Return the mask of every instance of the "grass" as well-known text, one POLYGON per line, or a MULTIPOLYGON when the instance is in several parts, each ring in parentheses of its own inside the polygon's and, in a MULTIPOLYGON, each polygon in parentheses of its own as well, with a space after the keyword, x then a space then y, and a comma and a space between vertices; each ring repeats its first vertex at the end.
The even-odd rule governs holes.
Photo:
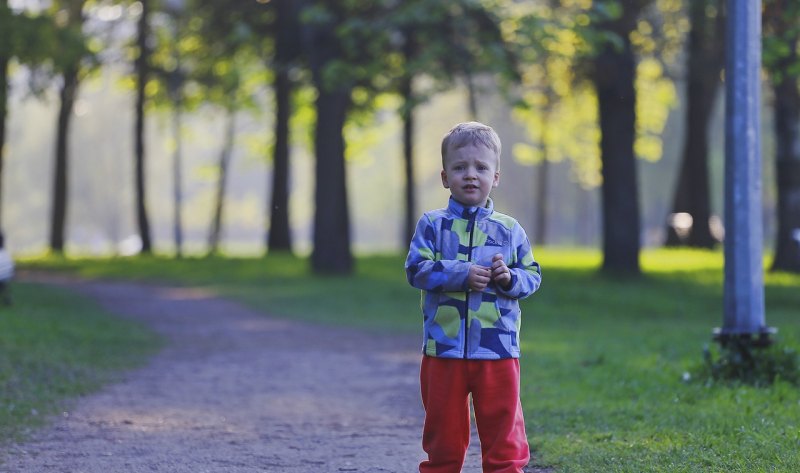
POLYGON ((0 442, 21 439, 30 428, 41 424, 50 415, 59 413, 68 409, 71 398, 89 393, 105 383, 116 379, 121 371, 137 365, 156 349, 159 343, 156 337, 139 325, 110 315, 86 299, 56 288, 36 284, 14 283, 12 287, 14 303, 8 307, 0 307, 0 442))
MULTIPOLYGON (((589 250, 543 249, 536 254, 545 274, 541 290, 523 303, 523 396, 528 432, 539 464, 555 466, 559 472, 800 472, 800 395, 797 388, 783 381, 763 389, 683 381, 683 374, 702 361, 703 346, 711 342, 711 330, 722 321, 722 252, 675 250, 646 251, 642 257, 643 277, 635 279, 608 278, 596 271, 601 255, 589 250)), ((356 274, 346 278, 309 276, 307 260, 275 254, 262 259, 187 259, 176 261, 154 258, 103 260, 47 260, 28 264, 77 272, 89 276, 176 282, 209 287, 272 314, 330 324, 359 326, 367 330, 415 332, 420 330, 419 294, 405 283, 401 256, 376 256, 358 259, 356 274)), ((767 323, 778 328, 781 342, 797 348, 800 335, 800 275, 766 273, 767 323)))

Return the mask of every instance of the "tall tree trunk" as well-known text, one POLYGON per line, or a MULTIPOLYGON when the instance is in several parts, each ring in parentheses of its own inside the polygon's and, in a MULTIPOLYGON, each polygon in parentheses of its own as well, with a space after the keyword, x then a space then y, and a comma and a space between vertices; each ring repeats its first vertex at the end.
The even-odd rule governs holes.
MULTIPOLYGON (((317 119, 314 136, 316 162, 315 171, 315 204, 313 246, 311 257, 312 270, 317 273, 344 274, 352 272, 353 262, 350 246, 350 227, 346 183, 344 126, 351 102, 352 84, 340 84, 333 86, 324 76, 328 66, 342 57, 341 47, 335 31, 334 20, 323 24, 308 26, 304 29, 305 46, 312 72, 313 81, 318 93, 316 101, 317 119)), ((338 11, 337 16, 343 16, 344 12, 338 11)))
POLYGON ((575 183, 573 188, 577 191, 576 200, 577 201, 576 208, 575 231, 576 239, 575 244, 582 246, 589 246, 595 244, 596 236, 596 231, 594 221, 595 212, 593 209, 593 193, 585 189, 579 184, 575 183))
MULTIPOLYGON (((416 201, 414 167, 414 153, 415 113, 417 98, 414 93, 414 76, 408 69, 400 80, 399 90, 402 100, 400 115, 403 122, 403 131, 402 138, 405 187, 404 192, 404 217, 401 235, 401 247, 407 247, 413 237, 416 225, 416 201)), ((402 51, 404 64, 410 65, 419 52, 419 46, 416 39, 418 33, 413 26, 406 26, 403 30, 403 42, 402 51)))
POLYGON ((68 192, 68 140, 72 114, 79 81, 78 76, 78 66, 70 66, 63 73, 63 82, 60 92, 60 106, 57 123, 52 207, 51 212, 50 247, 53 252, 61 254, 64 250, 68 192))
POLYGON ((275 144, 273 160, 272 189, 269 211, 269 227, 267 241, 267 251, 292 251, 292 244, 289 216, 289 122, 291 115, 291 106, 292 82, 288 72, 295 55, 296 16, 299 7, 294 0, 277 0, 275 4, 278 28, 275 41, 275 83, 274 88, 276 104, 275 137, 275 144))
POLYGON ((548 186, 550 170, 550 162, 545 156, 537 169, 537 178, 535 204, 537 209, 536 216, 536 223, 534 235, 534 241, 537 246, 542 246, 546 244, 548 217, 548 186))
POLYGON ((798 90, 797 77, 785 73, 782 81, 774 86, 775 103, 774 108, 776 145, 776 168, 778 199, 778 231, 776 237, 776 250, 771 269, 800 273, 800 90, 798 90))
POLYGON ((695 247, 712 248, 717 242, 711 233, 709 224, 711 213, 708 161, 708 127, 717 90, 724 57, 724 20, 722 12, 723 1, 717 0, 699 0, 690 3, 690 15, 692 28, 689 36, 688 59, 688 75, 686 109, 686 132, 681 167, 673 199, 672 214, 687 213, 692 216, 693 224, 687 236, 682 236, 670 222, 667 226, 666 246, 678 246, 685 245, 695 247), (707 16, 707 7, 712 4, 717 5, 717 15, 714 19, 707 16))
POLYGON ((547 87, 547 102, 542 110, 543 118, 541 128, 540 140, 542 149, 542 160, 538 167, 534 203, 536 207, 536 223, 534 237, 536 245, 546 245, 548 218, 548 210, 549 206, 548 197, 548 186, 550 171, 550 165, 548 153, 548 145, 550 137, 550 117, 556 97, 551 88, 547 87))
POLYGON ((635 131, 635 59, 627 33, 621 35, 623 47, 618 49, 609 44, 595 59, 593 78, 598 98, 601 135, 603 234, 603 270, 633 274, 639 273, 640 229, 639 201, 634 147, 635 131))
POLYGON ((9 58, 4 56, 0 56, 0 235, 2 235, 3 226, 2 223, 2 214, 4 170, 6 135, 7 99, 9 94, 8 85, 8 68, 9 58))
POLYGON ((465 77, 465 81, 467 86, 468 98, 468 105, 470 120, 477 121, 478 117, 477 91, 472 73, 467 72, 465 77))
POLYGON ((145 90, 149 74, 149 52, 147 44, 149 13, 149 0, 140 0, 142 8, 137 27, 137 44, 139 51, 135 64, 137 80, 136 88, 135 121, 135 201, 137 221, 142 245, 141 252, 149 255, 152 251, 152 247, 149 220, 147 215, 145 191, 145 116, 144 107, 146 99, 145 90))
POLYGON ((328 91, 321 87, 316 101, 317 121, 315 135, 316 173, 314 231, 314 246, 311 257, 312 267, 315 272, 345 274, 352 270, 353 263, 350 245, 349 217, 346 186, 345 163, 345 145, 343 130, 350 101, 351 90, 347 88, 328 91))
POLYGON ((235 133, 235 124, 236 112, 233 107, 228 107, 227 112, 227 123, 223 147, 220 153, 218 166, 219 172, 217 190, 210 234, 209 235, 209 254, 214 254, 218 253, 221 234, 226 187, 229 164, 232 155, 235 133))
MULTIPOLYGON (((4 48, 0 49, 0 238, 3 237, 3 223, 2 214, 4 170, 6 142, 6 123, 8 108, 9 85, 8 82, 8 70, 9 62, 13 52, 7 43, 4 48)), ((0 0, 0 14, 7 18, 11 15, 8 5, 8 0, 0 0)))
POLYGON ((402 243, 404 247, 409 245, 412 238, 416 225, 415 181, 414 176, 414 152, 413 143, 415 123, 414 116, 415 100, 413 94, 412 77, 408 75, 403 78, 400 88, 403 99, 403 103, 401 111, 401 115, 403 123, 403 143, 404 175, 405 179, 404 200, 405 204, 404 213, 403 239, 402 243))
MULTIPOLYGON (((182 124, 182 102, 179 97, 174 101, 173 120, 173 134, 174 140, 173 169, 173 234, 175 249, 175 254, 178 259, 182 257, 183 238, 182 217, 182 136, 181 132, 182 124)), ((176 94, 180 94, 180 85, 176 94)))
MULTIPOLYGON (((54 165, 52 206, 51 211, 50 245, 51 251, 61 254, 64 250, 68 195, 69 130, 72 119, 72 114, 79 84, 79 77, 81 57, 75 56, 71 57, 67 56, 61 59, 69 62, 62 62, 63 67, 61 71, 63 83, 60 92, 60 106, 57 123, 54 165)), ((83 24, 83 10, 84 0, 77 0, 65 4, 66 9, 61 12, 66 14, 66 28, 80 32, 83 24)))
POLYGON ((279 65, 276 71, 275 86, 276 112, 275 133, 275 143, 273 165, 271 202, 270 209, 270 223, 268 235, 268 251, 292 251, 292 244, 289 219, 289 122, 291 114, 291 99, 292 85, 286 68, 279 65))

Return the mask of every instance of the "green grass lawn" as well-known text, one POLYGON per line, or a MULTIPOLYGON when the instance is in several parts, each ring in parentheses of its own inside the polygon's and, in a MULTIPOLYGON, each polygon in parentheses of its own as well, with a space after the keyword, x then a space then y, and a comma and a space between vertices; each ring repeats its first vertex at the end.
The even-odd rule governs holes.
POLYGON ((21 438, 29 427, 41 424, 47 416, 68 410, 71 398, 91 392, 104 383, 114 380, 122 370, 136 366, 158 347, 159 342, 156 336, 139 325, 113 316, 103 311, 86 299, 53 287, 15 282, 12 287, 14 303, 11 307, 0 306, 0 443, 21 438))
MULTIPOLYGON (((648 251, 642 254, 643 277, 636 279, 612 279, 597 272, 601 255, 590 250, 542 249, 536 255, 543 268, 543 285, 537 294, 523 302, 523 399, 529 435, 539 464, 554 466, 562 472, 800 472, 800 395, 798 388, 781 381, 769 388, 735 387, 683 381, 681 376, 701 362, 703 345, 711 343, 711 330, 722 322, 722 252, 675 250, 648 251)), ((329 324, 358 326, 369 330, 420 331, 419 293, 405 283, 402 255, 359 258, 355 275, 345 278, 309 276, 307 260, 277 254, 262 259, 209 258, 174 261, 158 258, 29 261, 27 265, 76 271, 86 276, 139 279, 205 286, 271 314, 329 324)), ((800 276, 766 273, 767 323, 779 328, 779 341, 797 348, 800 337, 800 276)))

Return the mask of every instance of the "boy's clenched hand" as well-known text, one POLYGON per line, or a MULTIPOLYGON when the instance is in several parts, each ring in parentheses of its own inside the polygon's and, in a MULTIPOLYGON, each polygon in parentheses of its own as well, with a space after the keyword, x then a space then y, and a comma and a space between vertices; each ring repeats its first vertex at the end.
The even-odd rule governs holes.
POLYGON ((467 280, 468 288, 471 290, 481 292, 486 288, 491 279, 491 272, 489 268, 475 264, 471 264, 467 280))
POLYGON ((511 285, 511 276, 510 271, 505 263, 501 254, 495 254, 492 259, 492 266, 487 268, 476 264, 471 264, 467 280, 468 288, 473 291, 483 291, 488 285, 490 281, 494 281, 496 285, 506 289, 511 285))
POLYGON ((502 254, 497 253, 492 259, 491 277, 497 286, 506 289, 511 285, 511 274, 509 269, 505 263, 502 254))

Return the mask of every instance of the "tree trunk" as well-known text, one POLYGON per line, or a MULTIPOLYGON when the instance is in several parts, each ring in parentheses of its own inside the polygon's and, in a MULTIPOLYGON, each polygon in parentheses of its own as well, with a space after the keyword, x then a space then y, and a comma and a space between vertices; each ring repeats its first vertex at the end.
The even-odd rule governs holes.
POLYGON ((4 169, 4 155, 6 136, 7 98, 9 94, 8 85, 8 68, 9 58, 4 56, 0 56, 0 235, 2 235, 2 213, 4 169))
POLYGON ((548 217, 548 186, 550 171, 550 163, 548 157, 548 145, 550 137, 550 117, 552 110, 553 104, 556 99, 555 95, 548 86, 547 93, 547 102, 542 111, 543 117, 541 129, 541 134, 542 160, 538 167, 534 201, 536 208, 536 225, 534 231, 534 239, 536 245, 546 245, 548 217))
MULTIPOLYGON (((182 140, 181 132, 182 124, 182 103, 179 97, 173 104, 173 134, 175 142, 175 147, 173 157, 173 209, 174 213, 173 222, 173 233, 176 257, 181 259, 182 255, 183 239, 182 216, 182 140)), ((177 94, 181 94, 179 86, 177 94)))
POLYGON ((534 241, 537 246, 541 246, 546 245, 548 214, 548 203, 547 199, 548 193, 548 185, 550 170, 550 162, 547 160, 545 151, 545 157, 539 165, 537 172, 537 178, 535 204, 537 209, 536 216, 536 223, 534 235, 534 241))
POLYGON ((291 115, 291 106, 292 82, 289 76, 290 65, 295 55, 296 16, 299 6, 295 0, 278 0, 275 4, 278 28, 275 40, 275 83, 274 88, 276 104, 275 143, 273 162, 272 187, 271 199, 269 207, 269 225, 267 241, 267 251, 292 251, 289 212, 289 122, 291 115))
POLYGON ((639 202, 637 182, 636 159, 634 152, 635 124, 635 61, 630 42, 626 33, 622 35, 624 46, 618 50, 609 44, 595 59, 593 78, 598 95, 601 136, 603 232, 603 270, 631 274, 639 274, 640 227, 639 202))
MULTIPOLYGON (((2 214, 4 170, 6 142, 6 123, 8 108, 9 85, 8 82, 8 68, 10 59, 13 54, 13 51, 7 43, 4 48, 0 49, 0 238, 3 237, 3 224, 2 214)), ((0 0, 0 13, 4 16, 11 15, 8 5, 8 0, 0 0)))
POLYGON ((785 73, 781 82, 774 86, 774 94, 776 98, 774 106, 776 144, 776 168, 778 199, 777 211, 778 221, 778 231, 776 237, 776 250, 771 269, 800 273, 800 91, 797 84, 797 78, 785 73))
POLYGON ((708 162, 708 127, 722 68, 724 48, 724 21, 722 13, 722 2, 717 0, 691 2, 690 13, 692 27, 689 37, 688 58, 688 74, 686 112, 686 133, 681 167, 673 199, 672 214, 687 213, 692 216, 693 224, 685 236, 679 234, 672 222, 668 223, 666 245, 711 248, 718 242, 711 233, 709 224, 711 213, 708 162), (716 18, 709 18, 706 14, 706 8, 709 3, 717 4, 718 12, 716 18))
POLYGON ((64 252, 68 191, 68 140, 72 114, 79 81, 77 66, 71 66, 64 71, 62 87, 60 93, 60 107, 58 116, 55 154, 52 209, 51 214, 50 249, 54 252, 60 254, 64 252))
POLYGON ((149 52, 147 44, 149 13, 149 0, 141 0, 142 9, 137 27, 137 43, 139 54, 135 62, 137 81, 136 87, 135 122, 135 201, 137 221, 142 245, 141 253, 149 255, 152 251, 152 247, 149 221, 146 208, 145 187, 145 116, 144 107, 146 98, 145 91, 149 70, 149 52))
POLYGON ((466 72, 465 81, 467 86, 468 98, 468 105, 470 120, 477 121, 478 119, 477 89, 474 83, 474 77, 470 72, 466 72))
POLYGON ((289 122, 291 114, 291 95, 292 85, 286 68, 278 65, 275 81, 276 111, 275 134, 275 143, 273 165, 270 223, 268 235, 268 251, 292 251, 292 244, 289 219, 289 122))
POLYGON ((405 187, 404 191, 405 213, 404 225, 402 234, 403 238, 402 245, 407 247, 413 236, 415 230, 417 217, 416 213, 414 167, 414 155, 413 142, 415 122, 414 115, 415 101, 413 95, 412 76, 404 77, 400 88, 403 101, 401 114, 403 122, 403 147, 404 167, 405 187))
MULTIPOLYGON (((335 31, 335 22, 331 20, 325 23, 305 27, 303 31, 307 56, 311 67, 313 81, 318 93, 316 101, 317 120, 314 135, 316 163, 315 170, 315 204, 313 246, 311 257, 311 268, 315 273, 344 274, 352 272, 353 262, 350 246, 349 216, 346 189, 344 125, 351 102, 352 84, 342 84, 332 85, 325 77, 325 72, 330 64, 342 58, 341 45, 335 31)), ((344 13, 340 11, 336 15, 341 17, 344 13)))
POLYGON ((224 145, 220 153, 218 166, 219 170, 218 184, 211 229, 209 236, 209 254, 217 254, 219 250, 219 246, 222 224, 224 203, 226 192, 227 175, 234 144, 235 130, 235 123, 236 113, 233 107, 227 108, 227 122, 224 145))
POLYGON ((345 166, 345 145, 343 130, 349 105, 351 92, 349 88, 327 91, 322 86, 316 99, 317 121, 315 133, 316 172, 314 232, 314 247, 311 257, 312 267, 315 272, 345 274, 351 272, 353 264, 350 246, 349 216, 347 200, 345 166))

